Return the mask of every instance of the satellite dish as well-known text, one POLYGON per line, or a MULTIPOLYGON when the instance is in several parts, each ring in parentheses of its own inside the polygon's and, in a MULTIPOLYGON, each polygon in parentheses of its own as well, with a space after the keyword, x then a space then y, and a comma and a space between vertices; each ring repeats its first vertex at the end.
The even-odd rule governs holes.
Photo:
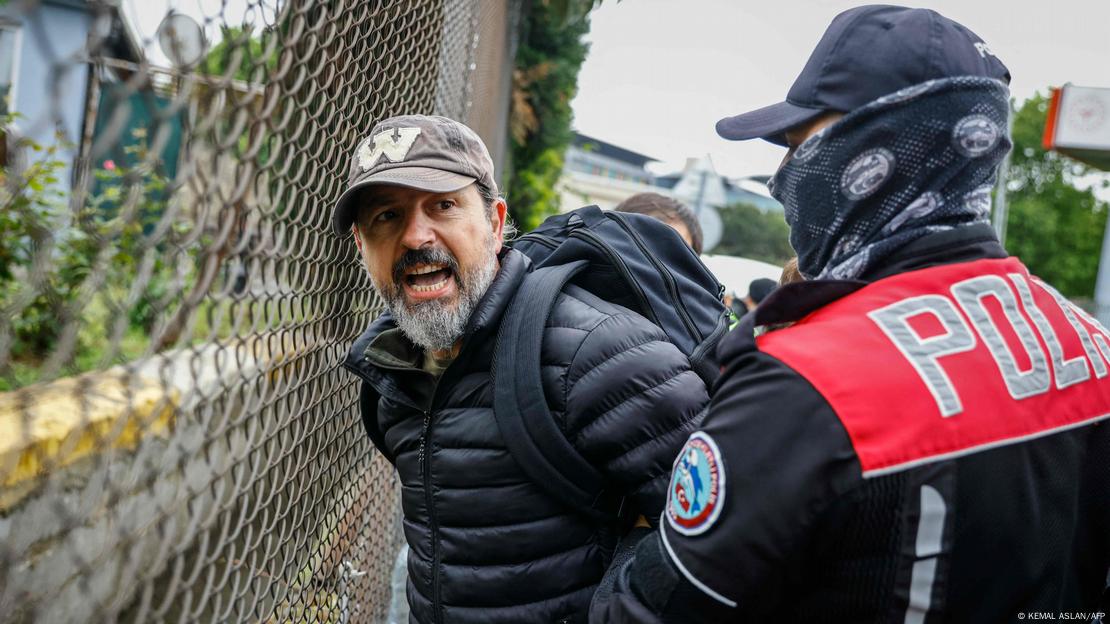
POLYGON ((180 13, 170 12, 162 21, 157 32, 159 44, 162 51, 175 67, 186 68, 198 63, 204 55, 207 43, 202 28, 193 18, 180 13))

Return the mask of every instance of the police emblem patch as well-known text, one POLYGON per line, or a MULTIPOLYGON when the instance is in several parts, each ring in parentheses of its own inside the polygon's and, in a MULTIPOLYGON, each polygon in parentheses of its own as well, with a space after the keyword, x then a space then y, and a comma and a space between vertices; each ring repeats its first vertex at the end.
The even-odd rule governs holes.
POLYGON ((975 114, 963 118, 956 125, 953 131, 953 143, 958 151, 969 158, 976 158, 990 152, 998 143, 1002 134, 998 125, 988 117, 980 114, 975 114))
POLYGON ((853 279, 859 276, 867 266, 870 259, 871 249, 866 249, 852 256, 835 267, 828 271, 826 277, 830 279, 853 279))
POLYGON ((811 136, 800 144, 794 152, 793 159, 799 162, 805 162, 819 152, 827 127, 811 136))
POLYGON ((992 208, 992 196, 993 187, 989 185, 985 185, 977 188, 964 196, 964 203, 966 207, 977 215, 982 219, 989 218, 992 208))
POLYGON ((685 535, 696 535, 707 531, 717 519, 723 506, 725 478, 720 451, 712 438, 704 432, 696 432, 689 439, 675 462, 668 490, 668 498, 665 514, 671 527, 685 535))
POLYGON ((895 216, 883 229, 883 233, 888 235, 892 234, 908 222, 928 216, 941 207, 945 201, 940 193, 933 191, 927 191, 920 196, 906 208, 895 216))
POLYGON ((864 152, 858 156, 848 165, 841 178, 841 191, 849 200, 859 200, 865 198, 873 193, 891 177, 895 168, 895 155, 885 148, 874 148, 864 152))

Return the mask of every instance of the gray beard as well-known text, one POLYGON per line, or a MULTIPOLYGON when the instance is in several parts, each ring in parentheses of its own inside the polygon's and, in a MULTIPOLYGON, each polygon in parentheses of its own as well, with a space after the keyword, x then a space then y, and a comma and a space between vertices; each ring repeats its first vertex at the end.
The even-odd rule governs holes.
POLYGON ((426 351, 438 351, 450 349, 463 335, 471 315, 495 277, 498 267, 496 256, 490 254, 488 263, 472 270, 466 275, 457 274, 453 276, 458 286, 458 296, 455 302, 440 300, 427 301, 410 306, 404 299, 403 287, 398 283, 393 289, 383 289, 375 281, 374 286, 382 296, 398 327, 409 340, 426 351))

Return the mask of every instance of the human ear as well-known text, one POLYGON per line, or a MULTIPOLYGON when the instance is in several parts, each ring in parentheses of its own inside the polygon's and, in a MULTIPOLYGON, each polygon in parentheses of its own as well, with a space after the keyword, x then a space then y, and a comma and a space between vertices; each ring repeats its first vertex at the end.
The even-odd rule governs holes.
POLYGON ((356 246, 361 254, 363 243, 359 232, 357 223, 352 223, 351 230, 356 246))
POLYGON ((490 213, 490 223, 496 243, 496 253, 500 252, 503 246, 503 238, 504 228, 507 216, 507 203, 502 199, 498 198, 495 202, 490 213))

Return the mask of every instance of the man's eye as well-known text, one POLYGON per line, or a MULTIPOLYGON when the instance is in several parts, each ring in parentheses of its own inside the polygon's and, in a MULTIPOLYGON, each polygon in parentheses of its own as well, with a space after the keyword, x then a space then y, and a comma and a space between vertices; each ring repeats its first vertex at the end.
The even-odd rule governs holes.
POLYGON ((397 217, 397 213, 392 210, 383 210, 376 215, 375 214, 374 221, 377 222, 383 222, 392 220, 397 217))
POLYGON ((442 210, 448 210, 455 207, 456 203, 452 200, 443 200, 438 203, 438 207, 442 210))

